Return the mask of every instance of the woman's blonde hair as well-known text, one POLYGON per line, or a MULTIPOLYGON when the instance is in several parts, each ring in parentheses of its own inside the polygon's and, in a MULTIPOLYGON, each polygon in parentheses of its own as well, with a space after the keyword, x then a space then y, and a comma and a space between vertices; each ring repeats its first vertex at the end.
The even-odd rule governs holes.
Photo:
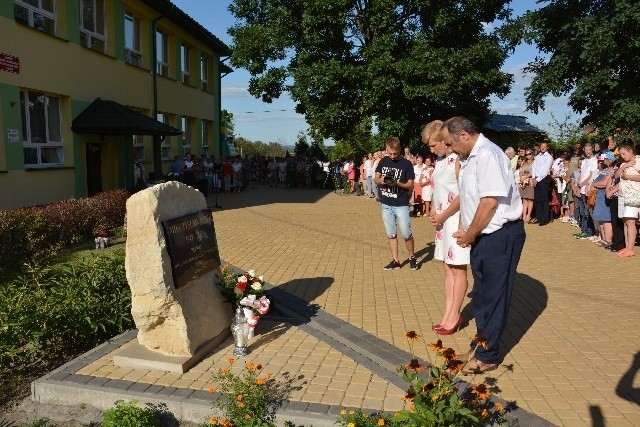
POLYGON ((432 138, 436 141, 440 141, 443 139, 441 131, 442 126, 444 122, 440 120, 435 120, 425 125, 421 133, 421 137, 428 140, 432 138))

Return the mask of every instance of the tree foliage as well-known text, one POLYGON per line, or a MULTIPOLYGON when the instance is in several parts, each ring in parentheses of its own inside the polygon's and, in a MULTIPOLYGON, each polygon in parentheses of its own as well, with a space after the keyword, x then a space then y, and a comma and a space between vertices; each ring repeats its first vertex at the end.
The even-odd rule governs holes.
POLYGON ((299 131, 297 138, 297 140, 295 144, 294 151, 295 156, 299 158, 303 157, 307 157, 309 155, 310 147, 305 134, 299 131))
POLYGON ((637 129, 640 122, 640 2, 632 0, 545 0, 546 5, 537 10, 526 14, 510 26, 511 34, 521 37, 527 42, 536 44, 538 49, 548 57, 536 57, 525 70, 534 74, 533 82, 526 90, 527 109, 535 113, 545 108, 545 97, 550 94, 556 96, 569 95, 569 105, 576 113, 585 113, 581 123, 595 125, 606 132, 619 127, 626 129, 637 129))
POLYGON ((234 141, 236 148, 236 152, 238 153, 242 152, 243 157, 247 155, 252 156, 256 155, 270 157, 284 157, 286 153, 286 150, 283 144, 279 142, 271 142, 267 143, 260 141, 254 141, 248 140, 242 137, 237 137, 234 141))
POLYGON ((508 0, 234 0, 229 9, 239 22, 228 31, 233 39, 232 65, 248 70, 251 75, 249 93, 268 103, 287 91, 297 103, 296 111, 305 115, 307 123, 324 137, 353 144, 363 131, 371 133, 375 126, 382 135, 396 134, 405 139, 418 137, 420 128, 429 120, 463 114, 481 123, 487 115, 490 95, 505 96, 508 92, 513 77, 499 70, 510 49, 496 34, 485 31, 486 24, 509 17, 508 0))

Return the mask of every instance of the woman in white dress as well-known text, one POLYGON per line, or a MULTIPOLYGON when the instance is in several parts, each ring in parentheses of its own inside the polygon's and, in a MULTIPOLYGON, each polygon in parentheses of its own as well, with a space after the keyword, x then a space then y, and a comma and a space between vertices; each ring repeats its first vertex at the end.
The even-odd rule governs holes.
POLYGON ((431 222, 436 228, 436 236, 434 258, 443 261, 445 274, 445 308, 441 321, 431 328, 440 335, 450 335, 456 332, 464 320, 460 312, 463 300, 466 294, 468 285, 467 278, 467 267, 470 257, 470 248, 463 248, 458 245, 452 233, 458 231, 459 221, 459 206, 458 173, 460 165, 458 158, 443 141, 440 131, 443 121, 436 120, 426 125, 422 132, 422 140, 424 144, 428 144, 431 151, 438 156, 431 178, 432 192, 432 198, 431 209, 429 217, 431 222))

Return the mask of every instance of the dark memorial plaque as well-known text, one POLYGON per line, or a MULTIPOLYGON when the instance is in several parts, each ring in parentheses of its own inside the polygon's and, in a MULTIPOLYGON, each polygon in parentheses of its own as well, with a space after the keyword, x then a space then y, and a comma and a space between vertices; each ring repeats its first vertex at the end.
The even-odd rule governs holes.
POLYGON ((219 267, 221 264, 212 215, 209 209, 162 222, 167 243, 167 249, 171 260, 174 283, 176 288, 180 288, 189 282, 219 267))

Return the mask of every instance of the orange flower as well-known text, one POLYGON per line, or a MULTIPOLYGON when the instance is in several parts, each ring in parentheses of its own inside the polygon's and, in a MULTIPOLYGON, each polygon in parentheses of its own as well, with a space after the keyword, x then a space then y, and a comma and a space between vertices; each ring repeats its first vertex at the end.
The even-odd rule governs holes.
POLYGON ((243 394, 238 394, 236 398, 237 401, 242 401, 243 397, 244 397, 243 394))
POLYGON ((244 402, 238 402, 238 407, 240 408, 244 408, 245 406, 244 402))
POLYGON ((497 403, 494 403, 495 408, 500 412, 502 412, 504 408, 503 404, 499 402, 495 402, 497 403))
POLYGON ((222 370, 223 374, 228 375, 230 372, 231 371, 227 368, 226 368, 222 370))
POLYGON ((251 416, 248 414, 247 414, 243 417, 246 419, 251 419, 251 416))
POLYGON ((489 416, 489 413, 487 409, 485 408, 483 408, 481 412, 481 417, 486 418, 489 416))
POLYGON ((412 359, 410 363, 410 364, 405 365, 405 369, 410 370, 412 370, 416 372, 421 372, 425 370, 424 366, 419 363, 417 359, 412 359))
POLYGON ((214 393, 216 389, 214 388, 216 387, 211 387, 207 390, 211 393, 214 393))
POLYGON ((267 378, 270 378, 274 375, 272 373, 267 373, 267 378))
POLYGON ((452 373, 456 373, 462 370, 463 365, 465 364, 461 361, 459 360, 450 360, 448 361, 447 362, 447 369, 449 369, 452 373))
POLYGON ((251 371, 254 370, 255 366, 253 362, 251 362, 246 365, 247 370, 251 371))
POLYGON ((224 419, 220 422, 222 426, 227 427, 229 427, 233 424, 226 419, 224 419))
POLYGON ((229 364, 233 364, 235 360, 233 357, 229 357, 227 360, 227 361, 229 364))
POLYGON ((412 411, 416 410, 415 409, 415 405, 414 404, 410 404, 409 406, 409 410, 412 411))
POLYGON ((442 355, 444 358, 445 359, 449 361, 454 359, 454 358, 460 356, 451 348, 447 348, 446 350, 442 351, 442 355))
POLYGON ((385 424, 385 423, 384 419, 380 418, 379 420, 378 418, 377 425, 380 426, 384 426, 385 424))
POLYGON ((408 331, 405 333, 405 337, 408 341, 412 342, 416 341, 421 337, 419 334, 412 330, 413 331, 408 331))
POLYGON ((484 383, 483 383, 471 387, 471 391, 478 396, 479 399, 486 399, 490 397, 491 393, 484 383))
POLYGON ((444 348, 442 344, 442 342, 440 339, 435 343, 430 343, 427 345, 435 351, 439 353, 444 350, 444 348))
POLYGON ((266 381, 264 378, 260 377, 258 378, 257 379, 257 383, 260 385, 264 385, 266 381))
POLYGON ((406 395, 401 399, 410 402, 408 401, 413 401, 414 397, 415 399, 415 394, 413 391, 409 390, 408 390, 406 394, 406 395))
POLYGON ((210 424, 214 425, 217 424, 218 420, 216 417, 211 417, 209 421, 210 423, 210 424))
POLYGON ((485 349, 489 348, 488 347, 488 343, 486 339, 482 336, 478 334, 472 340, 472 342, 476 343, 479 346, 485 349))

